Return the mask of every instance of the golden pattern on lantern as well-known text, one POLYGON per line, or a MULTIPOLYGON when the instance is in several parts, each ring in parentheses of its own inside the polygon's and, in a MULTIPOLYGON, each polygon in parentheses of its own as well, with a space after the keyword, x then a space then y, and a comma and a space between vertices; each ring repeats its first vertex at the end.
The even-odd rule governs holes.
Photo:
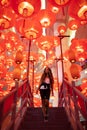
POLYGON ((77 0, 72 0, 70 3, 70 5, 68 9, 68 12, 70 16, 76 19, 81 20, 87 20, 87 0, 79 0, 75 1, 77 0), (73 12, 73 10, 74 10, 74 11, 73 12))
POLYGON ((40 49, 47 51, 51 49, 53 46, 53 42, 50 36, 42 36, 36 40, 36 44, 40 47, 40 49))
POLYGON ((15 0, 11 0, 11 5, 14 10, 17 14, 22 16, 23 17, 29 17, 33 15, 37 14, 40 9, 41 5, 41 1, 39 0, 25 0, 27 1, 23 0, 16 0, 16 3, 15 0))
POLYGON ((1 6, 0 11, 0 30, 7 29, 13 26, 14 24, 14 22, 17 16, 16 15, 10 6, 8 9, 8 7, 4 7, 2 8, 1 6))
POLYGON ((35 17, 31 19, 28 19, 30 18, 24 19, 22 18, 17 20, 16 23, 16 28, 18 32, 22 34, 22 36, 28 39, 32 39, 30 40, 34 39, 39 38, 37 37, 41 36, 42 32, 42 27, 39 21, 37 19, 37 25, 36 22, 36 18, 35 17))
POLYGON ((0 0, 0 5, 5 6, 6 7, 10 5, 10 0, 0 0))
POLYGON ((73 79, 77 79, 80 78, 80 73, 82 69, 80 65, 74 63, 72 64, 71 64, 70 68, 70 72, 73 79))
POLYGON ((45 9, 41 9, 43 10, 40 10, 38 15, 37 18, 40 22, 42 26, 43 27, 48 28, 46 27, 52 26, 56 19, 55 14, 49 10, 45 9))
POLYGON ((80 25, 80 22, 74 19, 75 20, 70 20, 68 24, 69 29, 73 30, 77 30, 80 25))
POLYGON ((51 10, 53 13, 57 14, 59 12, 60 8, 56 5, 54 5, 48 2, 47 7, 47 9, 51 10))
POLYGON ((50 3, 57 6, 64 6, 70 2, 70 0, 49 0, 50 3))
POLYGON ((66 31, 66 26, 64 25, 60 25, 58 28, 59 35, 60 34, 64 34, 66 31))
POLYGON ((20 80, 21 76, 21 70, 19 65, 18 65, 14 68, 13 75, 13 79, 16 80, 20 80))
POLYGON ((70 0, 53 0, 57 3, 56 4, 60 5, 64 5, 68 3, 70 0))

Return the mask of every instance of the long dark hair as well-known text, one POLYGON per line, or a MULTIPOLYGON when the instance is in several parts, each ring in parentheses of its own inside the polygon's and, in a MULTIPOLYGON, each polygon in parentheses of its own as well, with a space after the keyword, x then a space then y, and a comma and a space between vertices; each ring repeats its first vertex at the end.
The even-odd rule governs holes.
POLYGON ((45 68, 43 72, 40 80, 40 84, 38 85, 41 85, 44 81, 46 77, 49 77, 50 81, 51 87, 53 87, 54 80, 53 75, 51 70, 48 66, 46 67, 45 68), (48 70, 48 71, 45 70, 49 69, 48 70))

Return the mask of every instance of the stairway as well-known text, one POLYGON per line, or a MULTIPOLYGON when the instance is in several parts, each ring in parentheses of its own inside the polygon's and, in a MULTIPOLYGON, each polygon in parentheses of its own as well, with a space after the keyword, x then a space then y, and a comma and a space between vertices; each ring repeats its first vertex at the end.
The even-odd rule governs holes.
POLYGON ((43 114, 42 113, 42 109, 40 108, 28 108, 22 121, 19 128, 17 129, 20 130, 73 130, 71 127, 70 123, 67 116, 64 108, 62 107, 56 108, 58 107, 51 107, 53 108, 49 108, 49 112, 48 121, 46 122, 44 122, 43 114))

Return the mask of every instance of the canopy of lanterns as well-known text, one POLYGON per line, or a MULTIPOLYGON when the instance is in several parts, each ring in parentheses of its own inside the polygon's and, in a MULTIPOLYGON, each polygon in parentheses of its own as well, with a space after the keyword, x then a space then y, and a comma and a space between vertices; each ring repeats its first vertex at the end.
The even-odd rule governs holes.
MULTIPOLYGON (((54 52, 56 47, 60 46, 60 38, 56 36, 54 36, 54 32, 53 28, 55 23, 58 23, 58 15, 66 16, 66 11, 64 12, 65 9, 67 9, 68 17, 65 22, 61 22, 61 23, 57 28, 58 33, 59 35, 63 35, 67 34, 67 30, 71 31, 75 31, 81 26, 83 26, 87 24, 87 1, 85 0, 63 0, 65 1, 59 0, 49 0, 45 1, 45 7, 46 8, 42 9, 42 1, 40 0, 1 0, 0 3, 0 96, 2 96, 6 94, 10 91, 11 91, 13 86, 14 86, 15 80, 22 81, 27 78, 27 71, 28 61, 29 63, 29 74, 28 76, 30 81, 34 80, 33 75, 36 80, 31 85, 35 88, 38 84, 39 79, 42 71, 44 67, 45 66, 49 64, 52 68, 54 63, 56 56, 54 52), (29 41, 31 41, 31 44, 28 49, 29 41), (43 29, 45 29, 45 36, 43 33, 43 29), (38 74, 40 76, 37 76, 37 72, 38 74), (30 53, 29 55, 27 54, 30 53)), ((68 43, 68 49, 63 55, 70 63, 71 64, 69 70, 73 79, 77 79, 80 78, 80 72, 82 71, 82 67, 79 63, 85 62, 87 58, 87 39, 82 39, 72 38, 70 46, 68 43)), ((57 85, 55 82, 55 90, 57 89, 57 85)))

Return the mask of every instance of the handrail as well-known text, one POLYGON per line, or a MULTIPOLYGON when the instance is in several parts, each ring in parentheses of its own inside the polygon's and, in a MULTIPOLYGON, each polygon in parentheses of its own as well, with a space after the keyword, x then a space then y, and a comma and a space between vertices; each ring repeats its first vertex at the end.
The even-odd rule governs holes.
MULTIPOLYGON (((63 81, 65 82, 63 82, 61 90, 59 96, 59 107, 62 106, 64 106, 66 109, 68 115, 70 119, 75 130, 84 130, 84 129, 81 123, 81 118, 82 116, 86 122, 87 120, 87 97, 86 97, 74 86, 73 86, 65 80, 63 81), (81 117, 80 116, 81 114, 81 117)), ((86 127, 87 129, 87 126, 83 126, 86 127)))
POLYGON ((27 108, 27 105, 31 107, 33 104, 32 95, 30 86, 27 81, 28 80, 25 80, 22 85, 19 86, 18 81, 15 82, 15 86, 14 90, 13 90, 7 95, 0 100, 0 130, 2 129, 9 130, 14 130, 15 126, 15 122, 17 117, 20 116, 22 116, 22 113, 23 109, 27 108), (3 129, 4 125, 3 125, 5 120, 8 116, 9 117, 10 117, 9 121, 10 120, 5 129, 4 127, 3 129))

